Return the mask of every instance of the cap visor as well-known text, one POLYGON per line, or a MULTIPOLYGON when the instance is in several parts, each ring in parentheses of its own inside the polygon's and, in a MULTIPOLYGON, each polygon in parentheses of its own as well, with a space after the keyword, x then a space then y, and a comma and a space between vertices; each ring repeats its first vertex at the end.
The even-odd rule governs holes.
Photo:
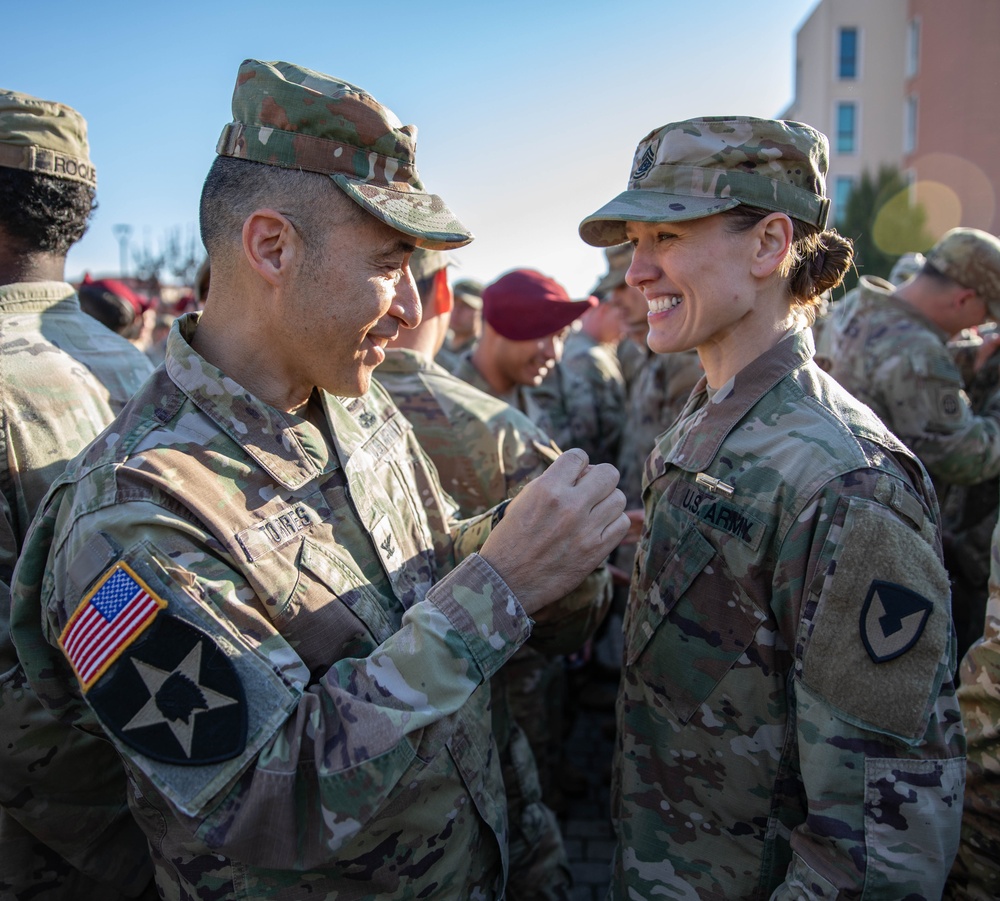
POLYGON ((419 246, 434 250, 446 250, 461 247, 470 243, 474 236, 457 218, 437 195, 432 194, 398 190, 377 186, 337 173, 330 176, 347 195, 375 217, 401 232, 415 238, 419 246))
POLYGON ((588 244, 599 247, 613 246, 627 240, 625 223, 630 221, 649 222, 675 222, 701 218, 739 206, 740 201, 734 198, 698 197, 663 193, 649 189, 624 191, 599 210, 582 221, 579 227, 579 235, 588 244))

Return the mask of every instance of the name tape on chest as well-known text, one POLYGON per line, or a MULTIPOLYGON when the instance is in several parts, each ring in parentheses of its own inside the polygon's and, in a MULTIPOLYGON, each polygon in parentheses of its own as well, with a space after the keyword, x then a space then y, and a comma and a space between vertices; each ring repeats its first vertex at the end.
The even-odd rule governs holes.
POLYGON ((157 596, 127 564, 119 562, 104 574, 81 602, 61 633, 59 643, 85 693, 144 630, 149 627, 159 612, 167 606, 167 602, 157 596))

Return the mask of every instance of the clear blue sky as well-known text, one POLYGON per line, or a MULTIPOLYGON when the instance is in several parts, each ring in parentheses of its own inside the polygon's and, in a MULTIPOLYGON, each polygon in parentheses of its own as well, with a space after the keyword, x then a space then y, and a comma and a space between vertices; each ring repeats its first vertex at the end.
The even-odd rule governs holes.
POLYGON ((111 227, 120 222, 133 226, 132 242, 156 247, 170 228, 189 235, 196 225, 198 196, 220 132, 231 117, 230 99, 237 69, 244 57, 288 60, 357 83, 419 129, 417 162, 426 186, 441 195, 478 236, 476 242, 455 254, 463 275, 489 281, 512 267, 534 267, 559 279, 573 295, 587 293, 604 267, 603 254, 579 241, 577 223, 624 188, 635 145, 648 131, 667 122, 699 115, 778 115, 793 98, 794 33, 817 0, 773 0, 756 6, 735 0, 634 0, 629 4, 589 1, 374 3, 184 0, 155 4, 53 1, 43 4, 5 2, 1 19, 0 86, 71 104, 87 117, 100 205, 87 236, 69 253, 68 276, 119 271, 119 246, 111 227))

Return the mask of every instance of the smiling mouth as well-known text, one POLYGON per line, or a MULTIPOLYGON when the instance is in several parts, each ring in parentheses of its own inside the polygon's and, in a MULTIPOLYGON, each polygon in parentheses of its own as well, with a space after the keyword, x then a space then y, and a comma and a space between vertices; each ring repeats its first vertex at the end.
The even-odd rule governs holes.
POLYGON ((647 302, 650 313, 662 313, 674 308, 682 302, 681 296, 672 296, 663 298, 649 299, 647 302))

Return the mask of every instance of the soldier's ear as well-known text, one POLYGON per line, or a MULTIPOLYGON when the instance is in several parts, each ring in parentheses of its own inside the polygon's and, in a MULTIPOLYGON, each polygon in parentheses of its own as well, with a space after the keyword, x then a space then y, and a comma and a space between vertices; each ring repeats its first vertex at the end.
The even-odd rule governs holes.
POLYGON ((287 281, 292 266, 300 261, 304 254, 304 243, 291 221, 284 215, 272 209, 265 208, 254 211, 244 222, 242 232, 242 244, 244 255, 251 269, 266 282, 275 287, 287 281))
POLYGON ((757 223, 752 232, 756 240, 751 265, 751 273, 758 278, 768 278, 778 270, 786 260, 792 242, 793 226, 789 217, 783 213, 771 213, 763 218, 757 223))

